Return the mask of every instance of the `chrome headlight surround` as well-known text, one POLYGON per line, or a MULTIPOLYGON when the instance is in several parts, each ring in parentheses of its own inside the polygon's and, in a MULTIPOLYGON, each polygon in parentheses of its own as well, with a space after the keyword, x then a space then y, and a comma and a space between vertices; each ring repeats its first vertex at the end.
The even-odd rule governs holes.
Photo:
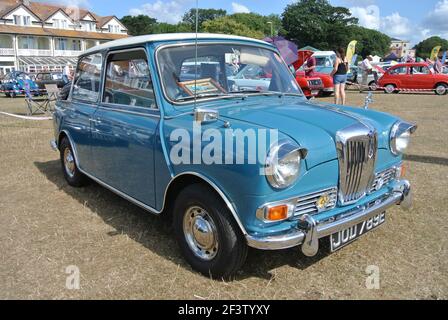
POLYGON ((390 137, 390 150, 395 156, 399 156, 403 154, 406 150, 409 144, 411 135, 417 130, 417 125, 408 123, 407 122, 397 121, 393 126, 391 130, 390 137))
POLYGON ((305 158, 308 152, 307 150, 298 146, 294 143, 288 140, 278 142, 277 144, 271 147, 266 160, 265 167, 265 173, 267 180, 272 187, 276 189, 284 189, 289 187, 295 183, 299 177, 300 173, 301 160, 305 158))

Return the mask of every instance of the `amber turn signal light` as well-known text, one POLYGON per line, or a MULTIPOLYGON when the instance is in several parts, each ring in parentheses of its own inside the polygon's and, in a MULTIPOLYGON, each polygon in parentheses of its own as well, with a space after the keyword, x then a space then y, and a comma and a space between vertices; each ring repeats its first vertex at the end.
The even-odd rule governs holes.
POLYGON ((266 219, 270 221, 280 221, 284 220, 288 218, 288 206, 286 205, 279 205, 281 206, 277 206, 269 208, 267 212, 266 219))
POLYGON ((405 178, 407 171, 407 169, 405 165, 403 163, 400 168, 400 178, 405 178))

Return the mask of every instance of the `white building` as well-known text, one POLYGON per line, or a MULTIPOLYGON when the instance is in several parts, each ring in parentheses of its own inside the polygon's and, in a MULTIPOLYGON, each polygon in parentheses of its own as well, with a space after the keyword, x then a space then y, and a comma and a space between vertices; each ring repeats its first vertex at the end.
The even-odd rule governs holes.
POLYGON ((399 59, 400 58, 407 57, 409 53, 410 50, 412 49, 409 41, 399 40, 401 39, 392 38, 391 45, 391 53, 395 53, 399 59))
POLYGON ((0 73, 5 73, 15 70, 20 70, 28 72, 35 72, 43 70, 61 70, 69 62, 75 65, 77 56, 83 51, 101 43, 122 38, 128 36, 126 27, 114 16, 101 17, 87 10, 73 7, 66 7, 25 0, 0 0, 0 73))

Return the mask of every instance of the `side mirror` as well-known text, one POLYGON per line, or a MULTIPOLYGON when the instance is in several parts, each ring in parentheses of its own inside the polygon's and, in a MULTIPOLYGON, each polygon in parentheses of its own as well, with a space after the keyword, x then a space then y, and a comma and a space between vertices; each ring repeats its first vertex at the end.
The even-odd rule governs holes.
POLYGON ((215 110, 211 109, 207 109, 195 108, 194 111, 194 121, 202 124, 203 123, 209 123, 217 121, 219 118, 219 112, 215 110))

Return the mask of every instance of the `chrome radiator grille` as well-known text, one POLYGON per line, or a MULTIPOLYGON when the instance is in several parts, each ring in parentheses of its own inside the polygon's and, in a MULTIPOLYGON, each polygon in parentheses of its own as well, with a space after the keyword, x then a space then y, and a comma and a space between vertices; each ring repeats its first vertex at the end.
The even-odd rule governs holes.
POLYGON ((297 199, 297 202, 295 207, 294 216, 296 217, 305 214, 313 215, 321 211, 326 211, 335 208, 337 201, 337 188, 329 188, 331 189, 324 190, 314 193, 303 196, 297 199), (328 201, 324 208, 319 209, 317 203, 319 199, 324 196, 328 197, 328 201))
POLYGON ((397 178, 397 174, 398 168, 394 167, 383 171, 376 174, 375 177, 374 181, 368 193, 372 193, 379 190, 384 186, 387 185, 393 180, 397 178))
POLYGON ((339 163, 339 201, 341 205, 348 205, 353 203, 365 196, 373 184, 375 163, 377 155, 377 135, 375 131, 360 123, 338 132, 336 138, 339 163))

